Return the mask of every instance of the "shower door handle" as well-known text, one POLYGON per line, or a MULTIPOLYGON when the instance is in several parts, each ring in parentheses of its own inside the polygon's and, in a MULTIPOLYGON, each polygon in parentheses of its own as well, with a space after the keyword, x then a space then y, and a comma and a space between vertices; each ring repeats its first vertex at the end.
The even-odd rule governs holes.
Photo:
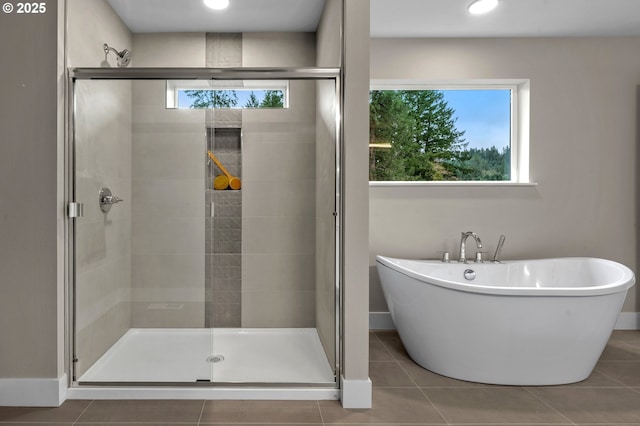
POLYGON ((109 188, 102 188, 99 194, 99 203, 100 207, 103 212, 109 212, 113 204, 115 204, 124 201, 124 200, 116 196, 113 196, 109 188))

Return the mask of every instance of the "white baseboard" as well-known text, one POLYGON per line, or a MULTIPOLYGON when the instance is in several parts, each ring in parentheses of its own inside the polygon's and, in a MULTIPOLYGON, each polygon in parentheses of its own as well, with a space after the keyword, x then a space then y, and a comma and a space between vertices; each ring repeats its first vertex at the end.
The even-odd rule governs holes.
POLYGON ((396 328, 389 312, 369 312, 369 328, 372 330, 392 330, 396 328))
POLYGON ((66 374, 59 379, 47 378, 42 379, 36 378, 18 378, 0 379, 0 406, 23 406, 56 407, 60 406, 66 399, 68 382, 66 374))
POLYGON ((341 386, 342 390, 341 397, 342 407, 349 409, 367 409, 372 407, 372 383, 370 379, 360 380, 345 379, 342 375, 341 378, 341 386))
MULTIPOLYGON (((369 328, 372 330, 392 330, 396 328, 389 312, 370 312, 369 317, 369 328)), ((640 312, 621 312, 615 325, 613 330, 640 330, 640 312)))
POLYGON ((616 330, 640 330, 640 312, 621 312, 614 328, 616 330))

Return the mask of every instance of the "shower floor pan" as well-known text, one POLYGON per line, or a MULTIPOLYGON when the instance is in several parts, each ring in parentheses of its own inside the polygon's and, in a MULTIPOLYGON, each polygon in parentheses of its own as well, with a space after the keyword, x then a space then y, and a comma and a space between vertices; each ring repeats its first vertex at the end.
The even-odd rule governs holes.
POLYGON ((188 382, 247 383, 334 383, 334 376, 315 329, 311 328, 286 329, 282 328, 248 329, 225 328, 221 329, 130 329, 92 366, 77 380, 81 384, 112 383, 165 383, 188 382))

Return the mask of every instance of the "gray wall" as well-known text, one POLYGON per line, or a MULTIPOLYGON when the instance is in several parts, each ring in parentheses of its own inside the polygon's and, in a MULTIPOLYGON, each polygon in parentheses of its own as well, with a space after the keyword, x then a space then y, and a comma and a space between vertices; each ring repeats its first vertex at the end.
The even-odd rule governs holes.
POLYGON ((62 357, 59 349, 59 320, 65 308, 59 303, 59 294, 63 287, 59 275, 58 253, 61 248, 58 232, 63 213, 56 162, 59 147, 57 114, 58 102, 58 79, 63 77, 58 68, 58 10, 56 1, 45 0, 48 13, 37 15, 0 14, 0 35, 4 41, 0 46, 0 55, 3 59, 0 83, 3 95, 0 104, 0 266, 0 339, 2 346, 0 353, 0 377, 7 378, 39 377, 56 378, 62 374, 62 357))
MULTIPOLYGON (((370 221, 371 311, 387 311, 374 267, 376 254, 404 257, 435 258, 437 250, 450 250, 456 258, 460 232, 472 229, 480 234, 487 251, 492 252, 501 233, 507 237, 503 252, 504 259, 513 259, 568 256, 595 256, 619 261, 635 270, 637 266, 636 240, 637 144, 637 88, 640 83, 640 38, 543 38, 531 39, 373 39, 371 46, 371 79, 458 79, 529 78, 531 87, 530 174, 535 187, 370 187, 370 221)), ((624 306, 624 311, 638 311, 640 307, 636 290, 631 289, 624 306)))
MULTIPOLYGON (((343 329, 344 352, 343 371, 345 379, 352 381, 360 391, 371 389, 368 377, 368 310, 365 302, 369 297, 367 255, 369 224, 367 187, 368 177, 368 149, 369 111, 368 104, 369 82, 369 27, 370 5, 368 0, 349 0, 344 2, 344 97, 342 117, 343 133, 343 194, 343 260, 344 264, 343 283, 344 322, 343 329)), ((343 405, 355 407, 372 403, 366 397, 352 402, 350 387, 348 383, 343 392, 343 405)), ((364 392, 354 392, 355 396, 362 396, 364 392)))
MULTIPOLYGON (((131 254, 131 83, 124 81, 93 81, 81 80, 76 85, 76 97, 77 101, 75 122, 76 144, 76 201, 85 204, 85 216, 76 220, 76 282, 77 372, 78 378, 130 328, 131 254), (114 194, 125 200, 106 214, 100 210, 97 200, 99 189, 109 187, 114 194)), ((113 53, 105 58, 103 44, 108 44, 119 50, 132 48, 131 33, 104 0, 71 0, 67 2, 68 62, 70 67, 82 66, 87 67, 117 66, 113 53)))

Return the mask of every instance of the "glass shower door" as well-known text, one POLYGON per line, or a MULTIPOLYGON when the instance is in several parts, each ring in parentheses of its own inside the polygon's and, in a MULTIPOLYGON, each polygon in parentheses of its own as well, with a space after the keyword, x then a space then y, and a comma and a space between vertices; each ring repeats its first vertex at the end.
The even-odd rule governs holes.
POLYGON ((79 383, 162 383, 210 381, 211 334, 205 326, 205 193, 203 188, 206 132, 205 111, 166 109, 166 83, 162 80, 77 80, 75 85, 74 149, 75 201, 84 204, 84 216, 76 219, 75 242, 75 376, 79 383))

